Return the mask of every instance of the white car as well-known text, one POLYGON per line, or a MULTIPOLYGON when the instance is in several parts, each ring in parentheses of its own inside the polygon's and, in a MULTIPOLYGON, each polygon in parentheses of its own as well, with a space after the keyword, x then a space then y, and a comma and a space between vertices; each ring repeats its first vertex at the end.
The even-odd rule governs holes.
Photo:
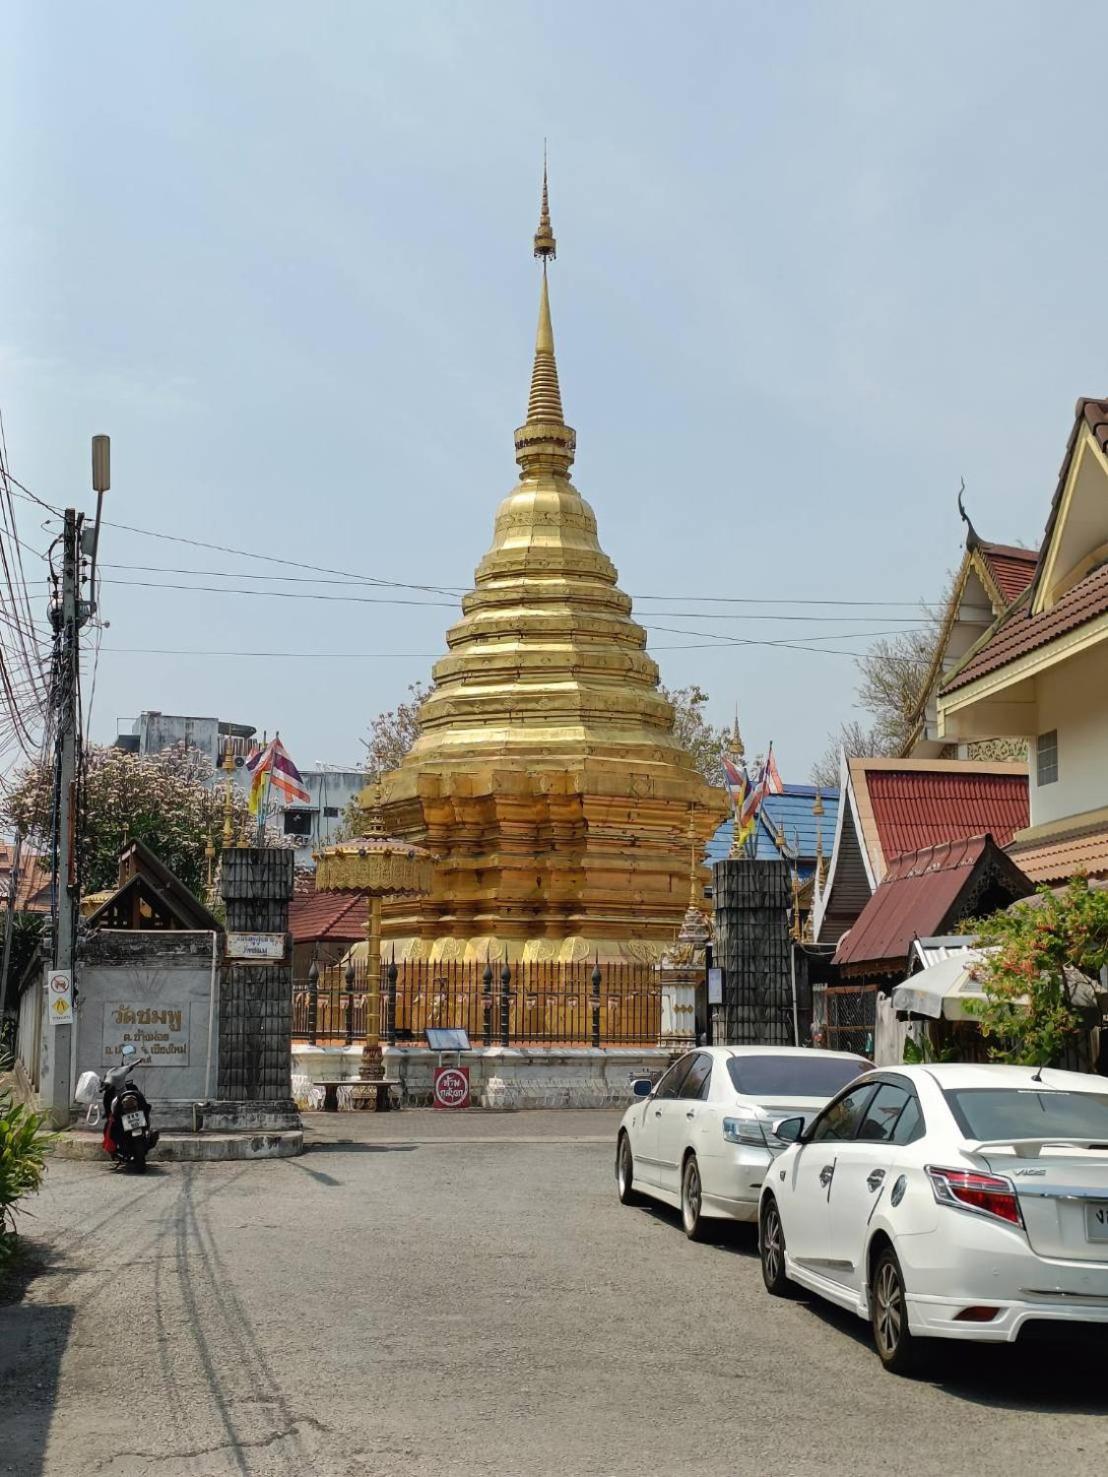
POLYGON ((755 1222, 762 1182, 775 1154, 786 1146, 775 1139, 772 1124, 780 1118, 814 1116, 834 1094, 872 1066, 867 1060, 849 1053, 785 1047, 704 1047, 682 1056, 654 1086, 646 1077, 633 1084, 638 1101, 626 1111, 618 1131, 616 1167, 618 1195, 623 1204, 638 1204, 645 1195, 679 1208, 687 1236, 698 1240, 706 1231, 705 1221, 716 1217, 755 1222))
POLYGON ((919 1364, 931 1337, 1009 1343, 1030 1331, 1063 1333, 1065 1324, 1108 1324, 1108 1080, 1054 1069, 995 1065, 935 1064, 873 1071, 836 1098, 807 1128, 801 1118, 778 1123, 778 1136, 794 1141, 776 1160, 760 1194, 760 1253, 765 1286, 776 1296, 804 1288, 869 1319, 884 1367, 903 1374, 919 1364))

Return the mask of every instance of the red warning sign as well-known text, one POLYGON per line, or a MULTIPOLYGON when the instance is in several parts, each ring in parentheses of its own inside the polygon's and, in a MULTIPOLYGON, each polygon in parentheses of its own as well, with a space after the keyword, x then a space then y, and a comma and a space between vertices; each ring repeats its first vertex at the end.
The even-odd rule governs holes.
POLYGON ((434 1072, 433 1093, 433 1108, 450 1110, 468 1108, 470 1103, 469 1067, 437 1067, 434 1072))

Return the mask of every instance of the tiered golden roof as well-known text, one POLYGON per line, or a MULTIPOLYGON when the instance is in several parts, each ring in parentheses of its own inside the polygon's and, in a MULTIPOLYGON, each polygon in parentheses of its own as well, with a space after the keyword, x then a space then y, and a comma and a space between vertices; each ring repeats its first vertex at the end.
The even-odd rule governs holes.
POLYGON ((632 618, 632 600, 617 586, 617 571, 598 543, 596 516, 569 479, 577 442, 563 415, 545 267, 555 254, 544 171, 543 204, 534 250, 544 264, 527 418, 514 437, 520 480, 498 508, 492 545, 477 569, 474 588, 462 601, 462 619, 447 632, 448 653, 433 668, 434 688, 420 711, 420 736, 400 767, 381 781, 387 829, 426 844, 440 858, 436 889, 417 917, 386 910, 386 932, 401 937, 407 928, 440 951, 446 933, 471 957, 493 938, 535 943, 531 956, 575 957, 580 948, 624 940, 672 940, 687 905, 689 825, 705 839, 725 811, 725 796, 705 783, 673 734, 674 710, 658 689, 658 668, 646 652, 646 633, 632 618))

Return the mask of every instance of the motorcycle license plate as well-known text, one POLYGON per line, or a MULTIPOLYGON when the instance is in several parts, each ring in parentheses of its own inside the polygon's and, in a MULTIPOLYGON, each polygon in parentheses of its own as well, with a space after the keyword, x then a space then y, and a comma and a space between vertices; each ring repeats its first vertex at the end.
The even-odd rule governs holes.
POLYGON ((131 1132, 140 1131, 145 1127, 144 1114, 140 1111, 123 1115, 122 1122, 124 1130, 131 1132))

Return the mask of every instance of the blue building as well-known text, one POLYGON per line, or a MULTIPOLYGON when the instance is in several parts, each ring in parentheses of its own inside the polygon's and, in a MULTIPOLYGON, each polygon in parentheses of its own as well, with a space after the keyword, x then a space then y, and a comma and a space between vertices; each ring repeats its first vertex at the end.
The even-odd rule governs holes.
MULTIPOLYGON (((753 841, 747 854, 758 860, 783 859, 794 864, 800 881, 807 882, 814 876, 819 852, 828 864, 833 850, 840 793, 836 790, 822 790, 813 785, 785 784, 783 794, 766 796, 761 807, 753 841), (817 795, 822 799, 823 816, 814 813, 817 795)), ((728 819, 718 829, 707 845, 705 859, 709 866, 730 856, 734 820, 728 819)))

